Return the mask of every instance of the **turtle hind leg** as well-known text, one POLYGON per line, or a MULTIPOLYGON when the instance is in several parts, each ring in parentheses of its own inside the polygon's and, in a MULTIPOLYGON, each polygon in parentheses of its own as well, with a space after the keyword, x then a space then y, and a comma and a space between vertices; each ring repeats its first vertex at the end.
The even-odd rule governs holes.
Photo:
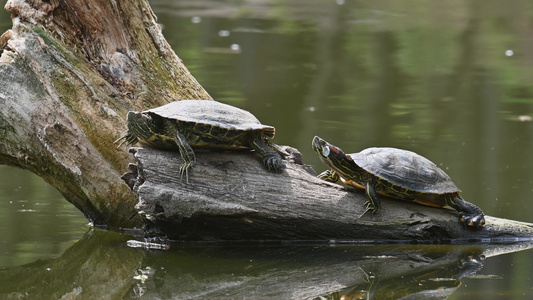
POLYGON ((278 173, 282 172, 282 170, 286 168, 286 166, 281 157, 279 153, 272 147, 268 141, 259 136, 253 139, 251 143, 251 147, 262 157, 264 165, 271 171, 278 173))
POLYGON ((177 145, 183 162, 179 170, 180 176, 181 181, 185 175, 186 182, 188 183, 188 174, 190 169, 192 169, 196 162, 195 154, 193 150, 188 143, 187 139, 178 131, 176 129, 175 140, 177 145))
POLYGON ((464 223, 465 225, 473 227, 478 228, 482 227, 485 223, 484 214, 480 208, 473 204, 464 200, 460 195, 454 195, 446 197, 446 203, 450 206, 455 209, 459 212, 459 216, 460 222, 464 223))

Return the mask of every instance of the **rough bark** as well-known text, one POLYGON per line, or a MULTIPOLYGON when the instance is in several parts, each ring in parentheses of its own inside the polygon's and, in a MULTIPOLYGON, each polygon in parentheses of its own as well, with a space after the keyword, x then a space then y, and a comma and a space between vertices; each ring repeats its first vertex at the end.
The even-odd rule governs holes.
POLYGON ((28 0, 24 1, 8 1, 5 7, 12 15, 13 28, 0 37, 0 137, 0 163, 28 169, 40 176, 55 187, 72 203, 97 225, 106 225, 112 228, 140 226, 141 222, 133 208, 137 198, 120 178, 127 165, 128 156, 125 149, 117 150, 113 143, 125 130, 125 118, 127 110, 140 110, 164 104, 176 99, 211 99, 190 74, 165 40, 147 1, 57 0, 48 1, 28 0))
POLYGON ((188 182, 179 179, 179 166, 182 162, 178 153, 141 148, 131 148, 137 164, 129 166, 133 171, 125 175, 125 179, 138 195, 139 201, 136 207, 148 224, 148 231, 157 234, 163 234, 172 239, 187 240, 387 240, 410 242, 493 242, 512 241, 525 237, 533 237, 533 224, 514 221, 487 216, 485 226, 479 230, 464 227, 458 220, 457 211, 434 208, 408 202, 384 198, 381 211, 376 215, 368 213, 360 217, 364 211, 365 194, 317 179, 312 168, 303 164, 300 153, 296 149, 287 147, 286 151, 292 154, 287 159, 287 168, 281 175, 266 171, 256 154, 243 152, 197 152, 197 164, 190 174, 188 182))

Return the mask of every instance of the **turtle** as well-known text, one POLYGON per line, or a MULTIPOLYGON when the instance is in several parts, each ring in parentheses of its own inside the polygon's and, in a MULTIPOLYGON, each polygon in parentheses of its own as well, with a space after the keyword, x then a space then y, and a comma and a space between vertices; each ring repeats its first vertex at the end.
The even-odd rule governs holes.
POLYGON ((130 110, 127 115, 127 132, 114 143, 121 141, 117 148, 125 142, 130 146, 138 142, 142 145, 153 148, 169 150, 178 150, 184 162, 180 167, 179 171, 181 178, 185 177, 188 181, 189 170, 195 165, 196 160, 193 148, 199 148, 225 150, 253 150, 261 156, 267 169, 279 173, 286 167, 280 155, 285 153, 279 147, 270 141, 275 135, 275 127, 261 124, 259 120, 252 114, 245 110, 213 100, 179 100, 155 108, 140 112, 130 110))
POLYGON ((318 178, 331 182, 337 182, 341 180, 344 184, 365 190, 368 199, 365 203, 365 212, 370 211, 374 214, 379 213, 381 206, 380 196, 385 196, 397 199, 411 201, 428 206, 437 207, 451 207, 458 211, 460 222, 474 228, 481 228, 485 223, 484 215, 481 209, 475 205, 464 200, 460 195, 461 191, 445 172, 428 159, 414 152, 396 148, 378 147, 368 148, 358 153, 346 154, 338 147, 331 144, 316 135, 312 142, 312 147, 322 162, 332 169, 319 173, 318 178))

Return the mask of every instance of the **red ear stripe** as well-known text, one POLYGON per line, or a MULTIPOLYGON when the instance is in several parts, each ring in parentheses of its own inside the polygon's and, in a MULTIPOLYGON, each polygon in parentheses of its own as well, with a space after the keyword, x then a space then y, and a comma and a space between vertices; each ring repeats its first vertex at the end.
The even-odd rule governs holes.
POLYGON ((328 146, 329 149, 337 154, 339 154, 339 152, 336 148, 332 146, 328 146))

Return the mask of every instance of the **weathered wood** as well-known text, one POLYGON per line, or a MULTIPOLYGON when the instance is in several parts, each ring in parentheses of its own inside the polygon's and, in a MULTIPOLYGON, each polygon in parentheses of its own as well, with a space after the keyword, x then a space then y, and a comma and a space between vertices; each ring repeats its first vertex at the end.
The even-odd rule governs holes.
POLYGON ((464 228, 454 210, 438 209, 398 200, 384 199, 381 212, 377 215, 363 214, 366 196, 362 193, 317 179, 312 168, 303 163, 300 153, 295 148, 285 147, 291 155, 287 159, 287 169, 279 175, 265 170, 258 157, 251 152, 197 152, 197 164, 190 174, 188 183, 180 179, 178 169, 182 161, 178 153, 141 148, 132 148, 136 162, 132 172, 125 177, 139 197, 139 202, 136 207, 148 224, 148 231, 157 234, 163 234, 172 239, 187 240, 381 240, 435 242, 492 242, 533 236, 533 224, 514 221, 486 216, 486 224, 482 229, 464 228))
POLYGON ((0 145, 0 163, 28 169, 40 176, 55 187, 96 224, 115 228, 140 226, 141 220, 132 209, 137 199, 119 177, 126 169, 129 158, 124 148, 119 152, 112 143, 125 131, 125 117, 128 110, 140 110, 165 104, 176 99, 210 99, 210 97, 190 74, 165 40, 147 1, 127 0, 121 1, 81 0, 23 1, 7 1, 6 10, 12 14, 13 28, 0 37, 0 145))

